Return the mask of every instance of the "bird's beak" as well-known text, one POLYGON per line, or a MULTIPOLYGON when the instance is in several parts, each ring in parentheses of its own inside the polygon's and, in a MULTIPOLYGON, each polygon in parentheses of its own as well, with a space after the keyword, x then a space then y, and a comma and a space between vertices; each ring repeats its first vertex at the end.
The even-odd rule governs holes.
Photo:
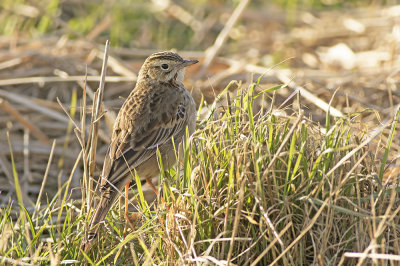
POLYGON ((195 64, 199 62, 198 60, 183 60, 185 61, 177 66, 180 68, 182 68, 187 67, 191 65, 195 64))

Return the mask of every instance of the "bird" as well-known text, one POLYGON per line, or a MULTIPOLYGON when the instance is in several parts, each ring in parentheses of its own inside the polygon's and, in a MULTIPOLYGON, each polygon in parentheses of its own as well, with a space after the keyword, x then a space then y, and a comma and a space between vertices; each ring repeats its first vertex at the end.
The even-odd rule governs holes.
MULTIPOLYGON (((166 51, 152 54, 145 61, 140 69, 135 87, 126 99, 119 111, 113 126, 111 141, 104 160, 100 184, 100 199, 90 220, 82 247, 86 254, 97 237, 100 223, 104 220, 110 208, 121 190, 125 185, 126 195, 131 180, 135 178, 135 171, 141 181, 145 181, 158 193, 150 179, 160 174, 159 164, 157 158, 157 149, 160 153, 164 169, 172 167, 176 161, 176 153, 175 148, 186 139, 187 132, 191 135, 195 131, 196 123, 196 108, 194 100, 189 91, 184 87, 183 82, 186 68, 199 62, 196 60, 185 60, 177 53, 166 51)), ((127 217, 128 208, 126 199, 125 217, 127 217)))

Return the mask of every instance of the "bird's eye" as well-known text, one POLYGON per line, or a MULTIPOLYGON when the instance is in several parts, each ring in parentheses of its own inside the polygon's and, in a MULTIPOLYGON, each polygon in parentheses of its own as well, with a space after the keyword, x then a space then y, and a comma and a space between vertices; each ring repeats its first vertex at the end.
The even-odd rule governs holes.
POLYGON ((161 67, 163 70, 167 70, 169 67, 169 65, 167 64, 162 64, 161 67))

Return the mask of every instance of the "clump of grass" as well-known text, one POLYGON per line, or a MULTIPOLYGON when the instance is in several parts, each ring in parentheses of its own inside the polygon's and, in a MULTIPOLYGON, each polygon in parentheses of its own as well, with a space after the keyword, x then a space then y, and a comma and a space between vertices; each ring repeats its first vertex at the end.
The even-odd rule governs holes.
MULTIPOLYGON (((12 205, 3 209, 0 215, 0 251, 2 262, 39 263, 74 263, 85 260, 91 264, 187 264, 206 263, 248 265, 284 264, 288 265, 321 264, 353 264, 357 262, 376 263, 382 260, 394 262, 399 259, 399 214, 400 209, 397 184, 382 184, 380 166, 386 164, 387 154, 396 130, 399 112, 393 120, 387 143, 378 143, 385 151, 381 157, 367 146, 388 124, 373 132, 358 132, 351 122, 357 114, 334 121, 327 120, 326 128, 322 128, 307 120, 301 112, 285 117, 278 117, 263 108, 256 114, 252 108, 254 101, 265 100, 267 91, 258 92, 258 81, 247 88, 239 87, 237 94, 227 100, 228 104, 218 109, 213 105, 208 107, 208 115, 198 123, 198 130, 187 142, 178 157, 183 158, 176 167, 161 174, 160 185, 163 201, 159 200, 155 203, 145 203, 139 182, 136 198, 142 216, 125 239, 121 238, 124 226, 116 205, 109 213, 94 248, 87 254, 81 254, 79 247, 84 235, 85 223, 88 219, 86 205, 57 196, 38 211, 33 220, 29 211, 15 220, 12 205)), ((64 196, 68 188, 67 183, 60 192, 64 196)), ((23 202, 19 202, 21 210, 25 210, 23 202)))
POLYGON ((158 264, 167 263, 174 264, 207 263, 249 265, 277 263, 291 265, 317 263, 325 264, 354 263, 353 254, 365 253, 365 258, 371 253, 398 254, 398 203, 397 188, 382 185, 377 174, 376 159, 366 146, 373 138, 365 132, 355 132, 351 116, 328 123, 325 130, 306 120, 301 113, 286 118, 278 117, 263 109, 255 115, 252 110, 253 102, 265 94, 254 92, 259 83, 254 83, 247 89, 240 88, 232 103, 219 111, 219 118, 215 120, 213 114, 216 110, 211 106, 207 118, 199 122, 199 128, 184 149, 182 163, 175 168, 161 175, 160 184, 165 204, 159 203, 149 207, 140 191, 137 198, 143 216, 141 225, 137 225, 124 242, 121 237, 123 226, 115 209, 109 216, 107 234, 98 243, 100 250, 92 251, 89 257, 96 261, 112 263, 134 263, 138 265, 148 262, 158 264), (370 249, 374 242, 380 248, 370 249))

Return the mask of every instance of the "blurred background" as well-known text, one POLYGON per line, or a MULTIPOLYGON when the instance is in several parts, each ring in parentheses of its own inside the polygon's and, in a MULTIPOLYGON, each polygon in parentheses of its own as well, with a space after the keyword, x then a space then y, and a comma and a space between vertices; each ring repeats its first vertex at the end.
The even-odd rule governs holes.
MULTIPOLYGON (((257 90, 261 91, 280 84, 287 84, 275 92, 273 107, 282 110, 281 115, 291 115, 291 110, 304 109, 309 119, 324 126, 327 108, 335 118, 348 114, 361 136, 393 116, 400 103, 399 79, 400 17, 400 1, 358 0, 305 0, 243 1, 193 0, 181 1, 155 0, 151 1, 97 0, 1 0, 0 6, 0 203, 3 207, 14 197, 12 152, 27 202, 32 204, 40 189, 46 168, 53 139, 57 140, 53 159, 49 168, 47 186, 58 188, 68 179, 80 149, 72 124, 65 111, 77 122, 80 117, 80 106, 85 77, 87 73, 88 106, 92 105, 93 91, 97 90, 106 40, 110 40, 111 46, 104 99, 104 106, 107 112, 101 127, 96 170, 100 171, 113 120, 119 108, 135 84, 137 73, 146 57, 154 52, 174 49, 184 57, 200 59, 200 64, 188 69, 185 85, 193 94, 197 103, 211 104, 217 95, 233 80, 240 81, 229 87, 233 94, 240 83, 245 87, 262 76, 257 90), (65 107, 64 112, 57 100, 65 107), (11 150, 8 142, 7 131, 9 135, 11 150)), ((82 171, 78 168, 74 175, 72 187, 79 188, 82 171)), ((395 140, 390 160, 397 160, 400 140, 395 140)), ((271 108, 271 100, 267 99, 254 108, 271 108)), ((54 195, 57 189, 46 191, 54 195)))

